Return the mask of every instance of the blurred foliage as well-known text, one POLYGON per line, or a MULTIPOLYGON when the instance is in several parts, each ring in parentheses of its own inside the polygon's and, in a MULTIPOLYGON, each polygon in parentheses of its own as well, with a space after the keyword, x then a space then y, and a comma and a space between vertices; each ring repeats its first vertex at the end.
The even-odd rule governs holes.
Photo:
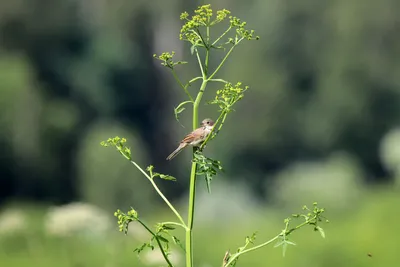
MULTIPOLYGON (((309 266, 311 261, 314 266, 391 266, 400 260, 397 250, 397 237, 392 231, 397 228, 398 214, 392 209, 400 204, 399 192, 394 192, 389 188, 383 187, 373 192, 363 188, 358 200, 339 210, 328 210, 326 214, 335 219, 325 226, 326 238, 321 241, 320 233, 315 232, 315 236, 310 236, 311 227, 300 230, 292 238, 298 244, 288 248, 286 255, 283 259, 281 250, 271 246, 242 257, 239 261, 240 266, 264 266, 265 264, 277 266, 309 266)), ((98 242, 100 237, 75 235, 59 237, 45 231, 43 227, 45 210, 37 209, 33 212, 23 206, 12 206, 14 212, 18 211, 26 216, 25 229, 6 234, 0 233, 0 265, 12 267, 35 264, 45 267, 50 266, 74 266, 78 265, 89 266, 126 266, 130 265, 139 266, 157 266, 157 257, 150 252, 151 258, 145 253, 138 259, 133 249, 149 236, 137 231, 132 224, 130 230, 135 234, 126 236, 119 235, 116 224, 113 231, 109 231, 101 238, 107 238, 107 242, 98 242)), ((258 209, 259 217, 238 217, 222 227, 215 227, 213 222, 199 224, 195 233, 196 247, 202 254, 196 258, 197 266, 215 266, 219 264, 226 250, 241 246, 243 242, 243 236, 249 235, 254 229, 258 229, 257 240, 271 238, 272 234, 280 230, 282 226, 282 219, 286 212, 279 209, 258 209), (209 245, 209 237, 219 241, 212 246, 209 245)), ((174 254, 177 262, 183 261, 178 249, 174 254)), ((11 214, 2 212, 0 216, 0 225, 4 220, 4 215, 11 214)), ((161 209, 154 216, 154 220, 158 220, 161 209)))
MULTIPOLYGON (((185 54, 190 59, 190 49, 178 43, 180 22, 176 14, 197 5, 175 0, 168 4, 118 0, 112 3, 105 1, 60 1, 20 0, 0 3, 0 31, 3 37, 0 41, 1 71, 0 116, 2 192, 1 198, 20 196, 59 202, 70 201, 79 196, 84 179, 91 179, 76 158, 78 153, 95 155, 97 148, 86 143, 80 136, 91 131, 92 124, 104 124, 111 120, 134 133, 151 163, 179 178, 186 170, 167 164, 163 159, 187 129, 183 129, 174 121, 173 108, 182 95, 168 76, 159 70, 152 56, 161 47, 174 49, 179 59, 185 54)), ((301 1, 253 1, 245 6, 239 1, 218 3, 216 9, 225 5, 246 19, 250 18, 263 38, 253 48, 242 47, 230 62, 252 62, 244 68, 241 64, 229 64, 222 69, 225 77, 247 77, 245 82, 251 86, 252 93, 239 104, 242 111, 227 121, 222 140, 209 148, 219 158, 228 164, 226 168, 233 179, 249 175, 246 181, 261 197, 268 193, 263 185, 265 179, 277 180, 276 174, 299 161, 327 160, 333 152, 343 151, 356 160, 365 174, 360 179, 368 182, 392 180, 393 176, 385 167, 379 154, 381 139, 398 123, 400 114, 399 77, 400 38, 395 33, 400 24, 400 20, 394 11, 398 4, 396 0, 370 1, 361 7, 356 0, 323 2, 317 0, 301 1)), ((102 166, 98 166, 97 182, 105 183, 110 178, 102 166)), ((165 188, 178 198, 182 193, 187 179, 181 179, 179 188, 165 188)), ((190 63, 185 68, 179 67, 183 79, 195 65, 190 63)), ((213 117, 213 108, 200 116, 213 117)), ((183 114, 183 125, 189 122, 189 114, 183 114)), ((215 93, 211 89, 205 94, 210 100, 215 93)), ((88 164, 98 164, 93 160, 88 164)))

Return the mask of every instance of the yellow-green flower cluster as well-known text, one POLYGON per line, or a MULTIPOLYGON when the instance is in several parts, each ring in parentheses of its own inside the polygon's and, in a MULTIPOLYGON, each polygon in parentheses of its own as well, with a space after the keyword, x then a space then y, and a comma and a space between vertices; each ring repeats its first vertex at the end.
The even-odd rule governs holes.
POLYGON ((153 57, 163 62, 160 64, 169 68, 173 69, 174 66, 180 64, 185 64, 188 62, 180 61, 175 62, 171 59, 174 57, 175 53, 173 50, 170 54, 170 52, 164 52, 160 55, 158 56, 157 54, 153 54, 153 57))
POLYGON ((196 44, 202 41, 201 34, 198 29, 202 26, 208 27, 216 24, 224 20, 230 12, 225 9, 217 11, 216 19, 212 21, 213 12, 210 4, 198 7, 198 9, 194 11, 195 15, 193 15, 190 20, 188 12, 183 12, 180 16, 180 20, 186 20, 185 24, 182 27, 180 33, 180 39, 189 41, 194 44, 196 44))
POLYGON ((218 104, 222 111, 223 110, 229 112, 231 107, 238 101, 242 99, 246 90, 248 90, 248 86, 242 87, 242 84, 243 83, 239 82, 234 85, 230 83, 226 83, 223 89, 217 90, 217 91, 215 99, 210 103, 214 104, 218 104))
POLYGON ((122 211, 118 209, 114 214, 114 216, 118 218, 119 231, 127 233, 128 231, 128 226, 130 222, 138 220, 138 213, 132 208, 131 210, 126 213, 128 214, 123 213, 122 211))
POLYGON ((107 141, 102 141, 100 144, 105 147, 112 146, 113 146, 122 154, 126 157, 126 158, 131 159, 131 149, 124 144, 128 141, 124 138, 121 138, 117 136, 113 138, 108 138, 107 141))

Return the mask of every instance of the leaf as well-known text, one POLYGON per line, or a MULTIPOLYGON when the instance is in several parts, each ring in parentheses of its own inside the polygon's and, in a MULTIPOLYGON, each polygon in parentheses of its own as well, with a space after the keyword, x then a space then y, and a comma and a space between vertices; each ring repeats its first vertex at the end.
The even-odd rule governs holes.
POLYGON ((176 236, 172 236, 173 242, 179 246, 183 251, 186 251, 182 243, 176 236))
POLYGON ((168 230, 173 230, 176 228, 168 225, 163 224, 163 226, 162 224, 163 229, 168 230))
POLYGON ((168 239, 167 239, 160 235, 157 235, 157 238, 161 241, 165 243, 169 243, 168 239))
POLYGON ((279 242, 274 245, 274 248, 281 246, 285 241, 283 240, 279 242))
POLYGON ((184 105, 190 103, 192 103, 192 101, 183 101, 185 102, 181 102, 175 109, 174 107, 174 112, 176 120, 179 121, 179 114, 183 112, 185 109, 184 105))
POLYGON ((287 244, 285 241, 282 245, 282 252, 284 258, 286 253, 287 248, 287 244))
POLYGON ((210 195, 211 193, 211 182, 212 178, 209 178, 208 175, 206 175, 205 180, 206 180, 207 190, 210 195))
POLYGON ((321 227, 317 226, 316 227, 315 229, 320 232, 322 238, 325 238, 325 233, 323 229, 321 227))
POLYGON ((141 246, 134 249, 133 252, 137 252, 138 256, 146 247, 149 247, 150 245, 149 243, 145 243, 141 245, 141 246))
POLYGON ((290 245, 292 245, 296 246, 297 244, 291 241, 287 240, 285 242, 290 245))
POLYGON ((159 174, 159 176, 160 178, 166 180, 175 181, 178 180, 174 177, 169 175, 159 174))

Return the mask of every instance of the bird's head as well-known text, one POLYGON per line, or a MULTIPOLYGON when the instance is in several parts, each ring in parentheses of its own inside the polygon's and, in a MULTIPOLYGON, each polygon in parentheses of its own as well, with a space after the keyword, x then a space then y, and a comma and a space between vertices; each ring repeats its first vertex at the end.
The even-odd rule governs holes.
POLYGON ((209 126, 207 127, 213 127, 214 125, 214 121, 211 119, 207 118, 205 119, 201 122, 201 126, 205 127, 209 126))

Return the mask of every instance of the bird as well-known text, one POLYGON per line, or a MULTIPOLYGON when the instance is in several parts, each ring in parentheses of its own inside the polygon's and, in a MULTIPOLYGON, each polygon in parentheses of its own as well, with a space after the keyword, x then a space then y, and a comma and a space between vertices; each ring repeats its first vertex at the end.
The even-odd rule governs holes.
POLYGON ((167 160, 171 160, 185 148, 188 146, 199 147, 203 141, 204 141, 211 132, 214 126, 214 122, 212 119, 206 118, 201 122, 201 126, 185 136, 183 140, 180 143, 177 149, 172 152, 166 159, 167 160))

